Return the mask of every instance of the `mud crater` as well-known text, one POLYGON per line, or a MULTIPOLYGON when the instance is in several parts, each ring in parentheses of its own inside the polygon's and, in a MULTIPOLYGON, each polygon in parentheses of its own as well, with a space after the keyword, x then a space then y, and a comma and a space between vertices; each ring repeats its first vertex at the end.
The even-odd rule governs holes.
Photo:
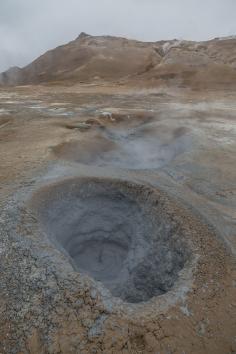
POLYGON ((163 210, 163 206, 155 199, 150 198, 150 193, 147 188, 125 182, 106 180, 73 179, 48 186, 39 191, 33 199, 33 206, 37 213, 40 226, 57 248, 65 255, 76 271, 87 275, 100 282, 108 289, 114 297, 118 297, 126 302, 133 303, 145 302, 154 297, 165 293, 173 287, 180 271, 185 265, 191 253, 187 246, 180 228, 163 210))
POLYGON ((179 127, 171 129, 152 122, 133 127, 118 126, 110 127, 100 127, 91 132, 80 140, 73 140, 60 144, 53 149, 56 156, 62 159, 89 165, 102 166, 110 166, 118 168, 141 170, 144 169, 157 169, 166 165, 182 154, 191 149, 192 143, 192 139, 188 129, 185 127, 179 127))

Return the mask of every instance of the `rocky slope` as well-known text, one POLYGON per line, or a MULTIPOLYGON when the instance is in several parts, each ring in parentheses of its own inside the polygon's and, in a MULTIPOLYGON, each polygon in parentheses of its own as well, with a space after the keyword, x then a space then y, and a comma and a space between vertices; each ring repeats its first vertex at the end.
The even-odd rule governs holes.
POLYGON ((49 51, 24 68, 12 68, 0 75, 0 85, 17 85, 59 82, 85 83, 98 82, 141 83, 146 86, 156 86, 169 84, 182 87, 189 86, 195 88, 232 88, 236 86, 236 37, 219 38, 204 42, 195 42, 180 40, 163 41, 147 43, 129 39, 106 36, 91 36, 81 32, 78 38, 67 44, 49 51))

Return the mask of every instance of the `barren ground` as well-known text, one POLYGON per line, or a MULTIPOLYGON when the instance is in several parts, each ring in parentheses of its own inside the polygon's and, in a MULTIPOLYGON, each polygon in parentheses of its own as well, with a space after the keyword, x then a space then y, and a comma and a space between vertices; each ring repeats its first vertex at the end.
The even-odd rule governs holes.
POLYGON ((185 90, 138 90, 130 87, 114 86, 79 85, 74 87, 50 86, 29 86, 0 90, 0 158, 1 228, 0 251, 1 260, 0 309, 0 353, 138 353, 221 354, 236 353, 236 270, 235 265, 236 243, 236 95, 232 92, 211 91, 202 93, 185 90), (140 186, 140 194, 145 186, 169 203, 178 223, 187 228, 198 259, 189 279, 182 279, 184 283, 168 293, 142 304, 133 305, 105 300, 102 292, 96 282, 83 276, 72 267, 66 256, 62 254, 36 230, 37 224, 28 204, 28 199, 42 187, 71 177, 76 178, 97 178, 109 180, 113 178, 140 186))

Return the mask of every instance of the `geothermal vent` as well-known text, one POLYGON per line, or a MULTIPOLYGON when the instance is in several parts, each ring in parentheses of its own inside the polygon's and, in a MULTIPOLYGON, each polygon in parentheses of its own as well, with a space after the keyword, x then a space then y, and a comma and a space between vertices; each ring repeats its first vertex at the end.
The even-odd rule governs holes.
POLYGON ((162 201, 152 194, 148 188, 127 182, 84 178, 85 179, 70 179, 45 187, 37 193, 33 201, 38 215, 40 226, 58 249, 66 255, 76 271, 87 275, 100 282, 108 289, 114 297, 118 297, 126 302, 135 303, 144 302, 156 296, 164 294, 172 288, 180 271, 184 266, 190 254, 180 228, 166 211, 162 201))

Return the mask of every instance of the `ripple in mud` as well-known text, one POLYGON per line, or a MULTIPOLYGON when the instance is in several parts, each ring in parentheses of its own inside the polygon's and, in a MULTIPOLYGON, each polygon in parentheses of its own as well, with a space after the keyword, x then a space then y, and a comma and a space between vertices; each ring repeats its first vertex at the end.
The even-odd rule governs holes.
POLYGON ((179 272, 184 266, 190 254, 182 235, 181 228, 177 226, 170 216, 164 213, 163 205, 159 205, 158 200, 150 198, 150 191, 143 187, 125 182, 95 179, 71 179, 46 187, 38 192, 33 200, 33 206, 37 213, 40 225, 57 248, 66 255, 76 270, 93 278, 98 281, 102 282, 105 287, 109 289, 112 295, 130 303, 136 303, 146 301, 155 296, 161 295, 171 289, 178 277, 179 272))

